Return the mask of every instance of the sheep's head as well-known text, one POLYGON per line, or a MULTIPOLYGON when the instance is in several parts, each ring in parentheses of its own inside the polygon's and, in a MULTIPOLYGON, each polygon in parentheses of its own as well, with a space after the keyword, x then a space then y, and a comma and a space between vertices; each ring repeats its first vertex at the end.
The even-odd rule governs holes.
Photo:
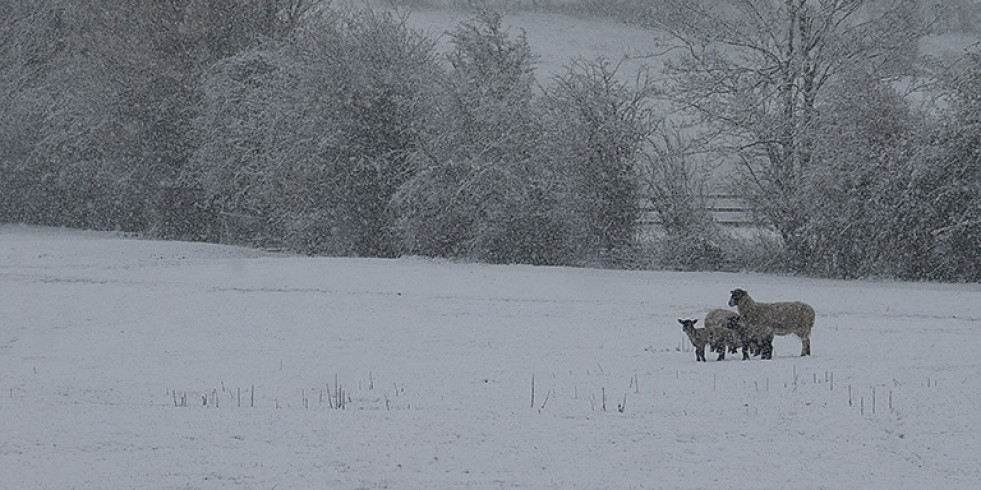
POLYGON ((748 293, 744 290, 738 288, 731 291, 731 295, 728 304, 731 307, 737 307, 740 302, 746 297, 748 296, 748 293))
POLYGON ((679 323, 681 323, 684 331, 687 331, 691 329, 694 329, 694 325, 696 324, 698 320, 696 319, 678 319, 679 323))
POLYGON ((736 330, 739 328, 739 316, 732 316, 728 318, 727 318, 725 323, 725 327, 736 330))

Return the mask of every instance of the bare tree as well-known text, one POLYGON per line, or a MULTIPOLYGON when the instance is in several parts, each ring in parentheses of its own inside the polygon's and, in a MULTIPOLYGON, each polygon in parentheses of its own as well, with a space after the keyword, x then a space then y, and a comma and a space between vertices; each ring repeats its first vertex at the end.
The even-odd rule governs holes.
POLYGON ((656 26, 668 33, 678 54, 665 64, 670 80, 664 90, 671 100, 692 116, 692 122, 707 132, 712 146, 737 162, 745 180, 739 184, 749 200, 780 234, 799 269, 810 254, 804 229, 807 217, 799 203, 804 174, 815 165, 812 131, 829 89, 829 81, 856 67, 884 77, 899 74, 908 63, 920 31, 915 0, 733 0, 725 3, 712 0, 667 0, 667 7, 660 11, 656 26))
POLYGON ((708 174, 696 163, 690 144, 676 128, 663 133, 660 139, 653 143, 650 150, 645 155, 648 161, 643 175, 652 206, 657 213, 662 225, 668 233, 686 233, 689 229, 715 226, 714 222, 708 211, 708 174))
POLYGON ((646 162, 642 175, 652 208, 656 212, 664 234, 660 259, 663 264, 685 269, 713 269, 722 266, 723 253, 720 245, 722 231, 708 210, 709 178, 710 166, 704 164, 699 154, 692 147, 694 143, 675 127, 664 131, 652 141, 644 155, 646 162))

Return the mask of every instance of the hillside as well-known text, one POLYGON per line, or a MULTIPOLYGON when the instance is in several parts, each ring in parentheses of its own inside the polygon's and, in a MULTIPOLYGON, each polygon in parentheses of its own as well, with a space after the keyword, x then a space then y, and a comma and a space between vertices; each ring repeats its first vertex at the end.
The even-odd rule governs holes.
MULTIPOLYGON (((622 60, 621 71, 622 79, 628 82, 641 67, 658 74, 663 50, 663 33, 619 20, 617 15, 603 15, 594 11, 583 12, 561 2, 519 2, 484 2, 490 9, 504 13, 504 24, 513 35, 525 34, 531 47, 541 57, 537 73, 541 83, 548 83, 550 76, 562 72, 571 61, 578 58, 591 59, 602 57, 615 62, 622 60)), ((445 34, 474 15, 475 10, 452 0, 434 1, 404 2, 409 5, 398 5, 394 10, 407 15, 409 25, 445 40, 445 34)), ((921 55, 942 59, 949 59, 967 49, 976 49, 981 39, 981 25, 971 29, 954 29, 922 38, 919 48, 921 55)), ((372 8, 392 8, 393 2, 375 2, 372 8)), ((972 12, 981 17, 981 7, 974 6, 972 12)), ((953 21, 940 19, 941 26, 953 21)), ((970 22, 971 16, 960 20, 970 22)))
MULTIPOLYGON (((530 46, 539 58, 536 73, 540 83, 547 85, 553 75, 563 73, 566 67, 575 59, 593 60, 601 57, 620 64, 619 74, 624 81, 631 81, 639 69, 656 63, 657 44, 655 35, 651 31, 608 18, 570 15, 569 14, 526 11, 515 11, 505 15, 503 24, 512 35, 526 34, 530 46)), ((409 25, 446 41, 446 34, 460 24, 472 18, 473 12, 454 9, 407 9, 409 25)))

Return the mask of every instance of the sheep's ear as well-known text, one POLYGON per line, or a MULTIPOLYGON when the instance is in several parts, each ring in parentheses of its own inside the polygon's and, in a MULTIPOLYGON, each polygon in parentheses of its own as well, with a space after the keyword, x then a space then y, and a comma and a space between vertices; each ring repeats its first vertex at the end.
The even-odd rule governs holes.
POLYGON ((683 325, 685 324, 683 323, 685 323, 683 319, 678 319, 678 322, 683 325))

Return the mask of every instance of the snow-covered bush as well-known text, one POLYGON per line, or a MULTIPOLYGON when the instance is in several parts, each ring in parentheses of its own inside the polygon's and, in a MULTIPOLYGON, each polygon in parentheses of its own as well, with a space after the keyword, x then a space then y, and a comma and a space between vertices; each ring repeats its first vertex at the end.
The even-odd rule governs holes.
POLYGON ((315 32, 310 33, 324 53, 310 60, 325 91, 319 96, 328 98, 324 123, 333 130, 333 138, 320 140, 319 151, 326 159, 328 179, 320 184, 331 188, 327 201, 349 226, 344 232, 353 240, 352 254, 367 256, 392 256, 399 252, 395 242, 395 216, 389 204, 397 189, 413 175, 409 155, 418 149, 428 121, 433 117, 434 93, 440 74, 434 39, 407 26, 404 19, 389 12, 362 10, 345 15, 333 35, 324 37, 315 32))
POLYGON ((590 60, 579 59, 568 66, 566 71, 556 76, 543 101, 544 137, 539 150, 539 160, 558 172, 554 179, 564 179, 567 191, 568 205, 577 217, 576 224, 586 227, 577 232, 590 255, 608 264, 616 264, 635 244, 641 212, 641 194, 639 161, 645 144, 657 127, 656 113, 651 106, 652 84, 641 76, 632 84, 620 81, 617 76, 617 66, 604 59, 590 60))
POLYGON ((834 90, 822 105, 811 132, 812 166, 803 173, 798 201, 806 217, 799 230, 809 258, 802 269, 809 274, 846 278, 863 277, 891 268, 895 260, 890 251, 905 248, 896 240, 903 240, 889 221, 904 198, 901 191, 906 182, 908 162, 915 158, 918 118, 895 88, 871 73, 855 69, 846 76, 831 79, 828 83, 834 90))
POLYGON ((297 33, 289 43, 244 52, 216 63, 202 79, 203 104, 196 122, 197 148, 184 177, 200 184, 228 222, 251 223, 253 228, 237 228, 228 241, 274 241, 312 253, 382 256, 394 255, 390 198, 408 175, 407 156, 417 143, 421 124, 427 120, 429 93, 436 70, 432 40, 406 27, 401 17, 364 10, 340 17, 327 15, 297 33))
POLYGON ((691 143, 677 130, 666 130, 650 144, 645 154, 646 164, 643 170, 643 180, 646 186, 647 200, 657 215, 659 228, 663 233, 655 234, 655 260, 666 267, 684 270, 710 270, 722 268, 726 260, 727 238, 709 213, 707 202, 709 174, 705 164, 693 157, 691 143))
POLYGON ((745 228, 732 230, 729 234, 730 238, 722 241, 726 265, 723 270, 762 272, 767 273, 778 273, 786 271, 786 265, 789 260, 782 239, 775 232, 762 228, 745 228))
POLYGON ((562 174, 540 159, 541 128, 533 106, 534 67, 535 59, 524 35, 513 37, 503 30, 500 15, 484 13, 461 25, 451 33, 452 50, 446 55, 450 68, 441 86, 443 90, 436 109, 438 117, 431 121, 418 149, 411 156, 412 177, 403 185, 393 201, 398 218, 398 228, 404 253, 457 257, 496 262, 521 262, 541 264, 569 263, 569 248, 577 238, 566 220, 570 215, 562 174))
POLYGON ((956 63, 952 71, 933 74, 946 101, 928 112, 913 111, 907 98, 870 73, 855 72, 849 77, 829 81, 837 89, 815 124, 814 167, 805 173, 801 204, 808 218, 800 230, 811 253, 805 269, 810 274, 838 277, 888 276, 912 279, 977 280, 981 275, 977 251, 981 246, 981 160, 979 156, 979 74, 977 55, 968 55, 956 63))
POLYGON ((932 209, 934 218, 929 228, 930 236, 935 239, 933 255, 936 259, 935 278, 976 282, 981 281, 981 53, 974 51, 965 54, 943 81, 952 109, 951 119, 940 122, 934 142, 940 154, 931 154, 915 177, 932 209))

